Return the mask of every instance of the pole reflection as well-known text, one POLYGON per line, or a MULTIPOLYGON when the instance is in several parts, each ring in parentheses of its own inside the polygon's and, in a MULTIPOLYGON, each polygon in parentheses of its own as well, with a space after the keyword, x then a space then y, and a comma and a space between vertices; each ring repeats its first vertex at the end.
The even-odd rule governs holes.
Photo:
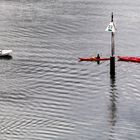
POLYGON ((109 112, 109 116, 110 130, 109 135, 110 133, 109 138, 109 140, 114 140, 115 127, 117 120, 117 104, 116 106, 117 102, 118 95, 117 90, 116 81, 115 77, 111 77, 110 80, 110 99, 109 112))

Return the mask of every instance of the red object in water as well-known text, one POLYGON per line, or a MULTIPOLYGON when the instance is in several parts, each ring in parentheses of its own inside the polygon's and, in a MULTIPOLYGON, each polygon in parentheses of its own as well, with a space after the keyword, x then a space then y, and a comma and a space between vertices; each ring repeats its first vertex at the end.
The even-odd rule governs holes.
POLYGON ((132 62, 136 62, 140 63, 140 57, 131 57, 125 56, 127 57, 118 56, 118 60, 121 61, 127 61, 132 62))
POLYGON ((94 57, 91 57, 87 58, 79 58, 80 61, 101 61, 110 60, 110 58, 100 58, 94 57))

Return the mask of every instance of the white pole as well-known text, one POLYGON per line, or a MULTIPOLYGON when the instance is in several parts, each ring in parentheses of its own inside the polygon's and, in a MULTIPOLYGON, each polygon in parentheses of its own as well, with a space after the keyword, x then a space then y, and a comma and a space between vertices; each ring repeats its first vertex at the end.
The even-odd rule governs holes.
MULTIPOLYGON (((114 78, 115 76, 115 56, 114 58, 115 50, 115 41, 114 37, 115 35, 113 31, 111 34, 111 51, 110 64, 110 70, 111 78, 114 78)), ((111 17, 111 22, 113 22, 113 11, 111 17)))
MULTIPOLYGON (((115 53, 115 38, 114 40, 115 36, 115 33, 113 31, 111 34, 111 56, 114 57, 115 53)), ((113 11, 111 17, 111 22, 113 22, 113 11)))

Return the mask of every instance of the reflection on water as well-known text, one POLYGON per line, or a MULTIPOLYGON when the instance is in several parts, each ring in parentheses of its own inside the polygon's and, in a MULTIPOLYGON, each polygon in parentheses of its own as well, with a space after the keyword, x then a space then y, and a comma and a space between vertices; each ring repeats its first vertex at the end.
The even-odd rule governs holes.
POLYGON ((115 133, 115 129, 114 129, 117 122, 117 114, 118 116, 117 111, 117 100, 118 96, 116 82, 115 77, 116 76, 110 78, 110 108, 109 106, 110 113, 109 118, 110 116, 110 121, 109 119, 110 125, 110 139, 108 140, 113 140, 114 138, 115 133))
POLYGON ((0 56, 0 60, 11 60, 13 57, 11 55, 8 55, 4 56, 0 56))

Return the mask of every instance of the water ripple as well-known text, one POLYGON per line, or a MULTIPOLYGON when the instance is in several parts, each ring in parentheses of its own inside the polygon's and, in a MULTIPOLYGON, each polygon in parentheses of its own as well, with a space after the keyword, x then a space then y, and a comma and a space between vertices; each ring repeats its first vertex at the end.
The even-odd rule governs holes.
POLYGON ((23 139, 36 140, 72 140, 70 139, 79 140, 83 139, 88 140, 94 139, 107 140, 117 140, 138 139, 140 126, 139 121, 139 102, 140 98, 139 93, 139 85, 140 81, 139 74, 139 63, 127 63, 116 60, 116 74, 114 79, 110 79, 109 71, 110 67, 109 61, 102 62, 98 64, 95 62, 79 62, 78 57, 96 56, 98 52, 103 57, 110 57, 110 43, 108 42, 110 35, 105 33, 104 29, 110 18, 110 11, 114 11, 114 15, 117 19, 118 31, 116 35, 116 51, 117 55, 130 55, 138 56, 139 44, 139 32, 134 31, 139 28, 139 17, 137 13, 139 12, 139 1, 132 2, 113 1, 109 1, 75 0, 59 1, 53 0, 29 0, 19 1, 15 0, 11 1, 3 0, 0 3, 0 44, 2 49, 13 49, 13 58, 9 60, 4 59, 0 59, 0 113, 0 134, 2 140, 19 140, 23 139))

